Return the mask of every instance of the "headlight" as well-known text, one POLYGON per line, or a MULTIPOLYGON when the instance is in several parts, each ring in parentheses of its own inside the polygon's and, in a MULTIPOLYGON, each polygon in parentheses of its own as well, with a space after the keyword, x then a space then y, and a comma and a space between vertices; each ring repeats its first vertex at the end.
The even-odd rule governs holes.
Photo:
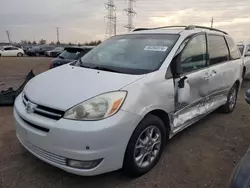
POLYGON ((79 104, 75 106, 70 109, 65 113, 64 118, 68 119, 77 120, 100 120, 111 116, 115 114, 120 108, 124 101, 126 97, 127 92, 125 91, 117 91, 115 92, 105 93, 92 98, 79 104))

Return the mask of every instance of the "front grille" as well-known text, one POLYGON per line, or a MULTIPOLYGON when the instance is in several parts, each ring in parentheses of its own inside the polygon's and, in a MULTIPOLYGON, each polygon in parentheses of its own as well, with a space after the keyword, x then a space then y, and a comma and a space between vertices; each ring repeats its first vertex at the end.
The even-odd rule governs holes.
POLYGON ((62 165, 66 165, 66 158, 63 157, 49 152, 42 149, 28 142, 26 142, 22 141, 23 145, 24 145, 30 150, 34 153, 41 157, 42 158, 43 158, 49 161, 62 165))
MULTIPOLYGON (((64 114, 64 112, 56 109, 54 109, 40 105, 35 105, 37 106, 33 109, 35 114, 37 114, 51 119, 58 120, 62 118, 64 114)), ((28 102, 31 102, 27 97, 25 94, 23 97, 23 102, 25 106, 26 106, 28 102)))
POLYGON ((27 121, 20 116, 25 123, 34 128, 47 133, 51 130, 40 126, 38 126, 32 123, 27 121))

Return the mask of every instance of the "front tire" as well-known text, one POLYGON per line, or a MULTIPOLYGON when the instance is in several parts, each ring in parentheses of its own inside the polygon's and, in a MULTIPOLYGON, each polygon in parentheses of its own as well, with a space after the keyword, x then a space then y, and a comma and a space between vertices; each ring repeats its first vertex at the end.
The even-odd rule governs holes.
POLYGON ((236 105, 238 92, 238 87, 236 83, 235 83, 231 89, 230 89, 227 99, 227 103, 220 108, 220 111, 224 113, 232 113, 234 110, 236 105))
POLYGON ((126 150, 125 155, 123 166, 123 172, 128 176, 133 177, 137 177, 146 173, 150 171, 157 163, 163 151, 166 141, 166 130, 163 121, 158 117, 154 115, 147 115, 140 123, 135 130, 132 135, 129 142, 126 150))
POLYGON ((24 55, 22 53, 18 53, 17 56, 18 57, 22 57, 24 55))

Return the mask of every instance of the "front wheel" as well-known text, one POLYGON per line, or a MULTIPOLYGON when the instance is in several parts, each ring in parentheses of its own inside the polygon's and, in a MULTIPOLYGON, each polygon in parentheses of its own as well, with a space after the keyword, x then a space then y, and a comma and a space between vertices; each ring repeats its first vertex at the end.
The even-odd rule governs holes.
POLYGON ((22 53, 18 53, 17 56, 18 57, 22 57, 24 55, 22 53))
POLYGON ((237 84, 234 84, 232 88, 230 89, 227 99, 227 103, 220 108, 221 112, 226 113, 230 113, 234 111, 236 104, 237 100, 238 90, 237 84))
POLYGON ((157 163, 163 151, 164 146, 166 142, 166 130, 164 124, 162 120, 156 116, 152 115, 147 115, 140 123, 133 133, 131 137, 126 150, 125 155, 123 166, 123 170, 125 174, 132 177, 136 177, 144 174, 150 171, 157 163))

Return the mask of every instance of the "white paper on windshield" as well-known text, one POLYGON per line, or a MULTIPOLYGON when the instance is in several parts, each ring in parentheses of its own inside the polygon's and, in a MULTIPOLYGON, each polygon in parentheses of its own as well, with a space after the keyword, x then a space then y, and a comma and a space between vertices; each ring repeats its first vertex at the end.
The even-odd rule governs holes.
POLYGON ((158 51, 163 52, 167 51, 168 47, 166 46, 146 46, 144 49, 144 50, 149 51, 158 51))

